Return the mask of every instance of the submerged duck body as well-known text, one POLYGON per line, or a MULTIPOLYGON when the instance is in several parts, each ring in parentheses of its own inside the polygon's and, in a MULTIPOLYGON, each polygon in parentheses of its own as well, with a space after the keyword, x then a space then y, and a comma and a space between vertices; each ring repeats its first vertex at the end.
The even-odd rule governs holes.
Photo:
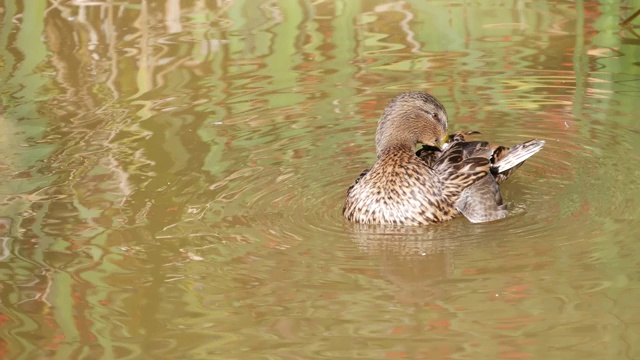
POLYGON ((406 92, 395 97, 386 108, 380 120, 376 134, 376 144, 377 160, 371 169, 364 171, 349 189, 343 210, 344 217, 350 221, 367 224, 387 224, 420 225, 448 221, 462 213, 472 222, 486 222, 506 217, 507 211, 500 193, 499 184, 511 175, 524 161, 542 148, 544 141, 533 140, 517 145, 510 149, 501 146, 495 147, 484 141, 466 141, 466 136, 475 132, 447 135, 447 117, 445 109, 433 96, 420 92, 406 92), (416 144, 423 144, 422 150, 415 151, 416 144), (445 139, 449 140, 440 148, 445 139))

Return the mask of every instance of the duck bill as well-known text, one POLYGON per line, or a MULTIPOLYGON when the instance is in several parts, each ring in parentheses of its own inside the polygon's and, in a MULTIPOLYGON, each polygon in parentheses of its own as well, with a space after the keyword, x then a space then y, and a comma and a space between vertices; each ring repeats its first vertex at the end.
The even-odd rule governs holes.
POLYGON ((438 151, 445 151, 449 144, 448 145, 448 141, 450 140, 450 135, 446 135, 441 141, 440 143, 435 146, 440 150, 438 151))

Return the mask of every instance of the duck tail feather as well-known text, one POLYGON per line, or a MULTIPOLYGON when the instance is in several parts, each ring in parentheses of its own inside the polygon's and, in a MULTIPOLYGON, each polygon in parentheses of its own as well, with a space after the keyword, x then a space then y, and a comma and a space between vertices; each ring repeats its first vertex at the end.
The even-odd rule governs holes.
POLYGON ((545 140, 537 140, 532 140, 516 145, 510 149, 505 148, 496 150, 494 157, 494 163, 491 170, 498 174, 503 173, 522 164, 525 161, 536 153, 541 150, 545 143, 545 140))

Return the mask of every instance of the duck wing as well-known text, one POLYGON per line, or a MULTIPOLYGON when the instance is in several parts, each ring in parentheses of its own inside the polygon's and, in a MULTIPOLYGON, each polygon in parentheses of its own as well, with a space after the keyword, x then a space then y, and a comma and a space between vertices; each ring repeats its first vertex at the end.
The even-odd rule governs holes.
POLYGON ((493 176, 486 176, 473 184, 464 190, 455 205, 458 211, 464 215, 471 223, 479 223, 492 221, 504 218, 508 215, 507 206, 503 201, 498 183, 493 176))
POLYGON ((510 149, 500 145, 491 152, 491 172, 493 176, 488 176, 475 183, 466 189, 456 203, 456 207, 470 222, 475 223, 487 222, 505 218, 508 214, 507 207, 502 198, 499 185, 508 178, 530 157, 542 149, 545 141, 537 140, 530 140, 514 146, 510 149))
POLYGON ((456 198, 468 187, 483 177, 490 173, 490 160, 489 162, 490 151, 482 148, 474 144, 462 142, 453 142, 433 163, 432 168, 440 174, 444 186, 443 193, 446 197, 452 197, 456 198))
POLYGON ((428 167, 432 168, 437 160, 442 154, 440 149, 436 147, 423 145, 416 153, 416 156, 420 158, 428 167))
MULTIPOLYGON (((470 222, 475 223, 487 222, 505 218, 508 214, 507 207, 504 203, 501 195, 499 186, 494 176, 486 176, 476 181, 462 191, 460 198, 455 203, 456 209, 466 217, 470 222)), ((464 159, 475 157, 479 157, 492 160, 494 153, 489 143, 485 141, 474 141, 466 142, 464 137, 461 133, 457 133, 452 138, 456 145, 462 149, 464 159)), ((493 172, 493 162, 491 168, 493 172)))
MULTIPOLYGON (((508 214, 507 207, 502 198, 499 185, 508 178, 530 157, 542 149, 544 142, 540 140, 530 140, 510 148, 502 146, 492 147, 487 141, 466 141, 465 135, 479 134, 475 131, 459 132, 449 135, 449 141, 445 146, 445 150, 454 145, 458 150, 455 154, 462 155, 462 159, 467 159, 475 157, 480 157, 489 159, 491 163, 491 176, 482 177, 463 190, 455 205, 458 211, 464 215, 470 222, 475 223, 487 222, 505 218, 508 214)), ((437 148, 424 146, 415 154, 431 167, 435 166, 447 152, 439 152, 437 148)))

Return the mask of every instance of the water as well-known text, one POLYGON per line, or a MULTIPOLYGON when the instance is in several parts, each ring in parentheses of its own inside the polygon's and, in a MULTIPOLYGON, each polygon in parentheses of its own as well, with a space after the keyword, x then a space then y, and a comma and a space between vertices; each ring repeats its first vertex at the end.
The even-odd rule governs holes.
POLYGON ((417 359, 505 358, 640 359, 640 330, 639 191, 640 128, 636 117, 640 88, 640 19, 623 29, 617 24, 640 7, 638 1, 517 2, 251 1, 156 1, 54 2, 30 0, 1 5, 0 236, 0 356, 5 358, 304 359, 316 358, 417 359), (510 145, 533 137, 546 140, 546 147, 529 161, 502 188, 511 210, 509 219, 475 226, 462 219, 426 228, 357 227, 343 221, 340 213, 346 189, 358 174, 373 163, 375 124, 387 101, 401 91, 420 88, 437 96, 447 106, 451 130, 475 129, 489 140, 510 145))

